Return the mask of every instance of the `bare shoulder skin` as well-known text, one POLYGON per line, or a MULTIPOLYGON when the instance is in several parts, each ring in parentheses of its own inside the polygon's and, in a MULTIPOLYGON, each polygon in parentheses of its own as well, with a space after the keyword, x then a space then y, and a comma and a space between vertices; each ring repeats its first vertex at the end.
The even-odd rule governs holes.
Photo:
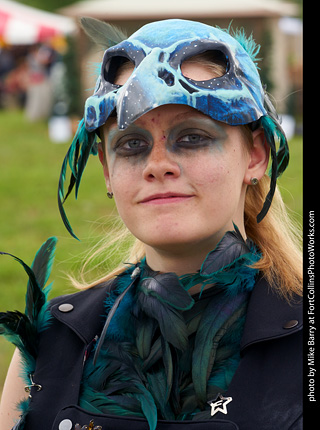
POLYGON ((16 349, 13 355, 11 363, 9 367, 3 389, 0 406, 0 430, 8 430, 12 428, 19 418, 20 413, 17 411, 16 406, 18 402, 27 397, 27 394, 24 389, 25 384, 20 376, 20 352, 16 349))

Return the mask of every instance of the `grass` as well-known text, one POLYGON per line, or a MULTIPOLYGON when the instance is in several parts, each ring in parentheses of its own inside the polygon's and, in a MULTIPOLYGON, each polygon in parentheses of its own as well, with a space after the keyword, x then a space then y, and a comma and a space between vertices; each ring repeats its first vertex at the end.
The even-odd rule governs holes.
MULTIPOLYGON (((0 200, 1 204, 0 217, 0 251, 13 253, 30 265, 38 248, 50 236, 55 235, 59 240, 51 278, 55 282, 51 297, 72 292, 73 290, 65 274, 77 270, 81 263, 81 256, 92 246, 92 242, 102 237, 103 227, 109 216, 115 212, 114 203, 107 198, 101 167, 96 156, 91 158, 86 169, 79 194, 79 201, 75 202, 71 196, 66 204, 67 214, 75 232, 82 242, 75 241, 66 231, 61 221, 57 206, 57 187, 60 167, 70 142, 66 144, 52 144, 48 137, 47 123, 28 123, 21 111, 0 111, 1 158, 0 163, 0 200)), ((0 311, 11 310, 23 310, 24 306, 27 277, 22 268, 14 261, 5 255, 0 257, 0 311)), ((291 153, 291 161, 288 169, 279 182, 285 201, 293 213, 294 218, 301 222, 302 212, 302 141, 299 136, 290 141, 291 153)), ((12 345, 0 337, 0 388, 2 386, 13 349, 12 345)))

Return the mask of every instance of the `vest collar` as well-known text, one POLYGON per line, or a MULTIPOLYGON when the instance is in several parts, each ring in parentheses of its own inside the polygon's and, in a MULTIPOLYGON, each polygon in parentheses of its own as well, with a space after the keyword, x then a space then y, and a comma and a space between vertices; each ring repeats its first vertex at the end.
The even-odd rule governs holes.
POLYGON ((86 344, 90 343, 97 334, 100 335, 104 321, 106 317, 105 306, 105 300, 108 294, 112 290, 113 282, 107 282, 92 288, 69 295, 61 296, 52 300, 51 311, 52 315, 59 321, 67 326, 76 333, 79 338, 86 344))
POLYGON ((240 346, 242 351, 247 347, 255 343, 283 337, 294 333, 301 330, 303 326, 303 316, 302 299, 296 296, 293 301, 289 303, 274 291, 264 278, 260 277, 253 290, 249 301, 244 331, 240 346))
MULTIPOLYGON (((256 284, 252 292, 249 302, 243 336, 241 342, 241 352, 247 347, 258 342, 279 338, 292 334, 302 329, 302 303, 297 301, 290 304, 275 293, 265 279, 261 277, 256 284)), ((106 315, 105 310, 105 300, 108 294, 113 289, 114 282, 107 282, 96 287, 70 295, 62 296, 52 300, 51 312, 54 317, 75 332, 77 336, 81 338, 83 342, 89 344, 96 335, 100 335, 106 315), (71 305, 64 307, 61 305, 71 305)))

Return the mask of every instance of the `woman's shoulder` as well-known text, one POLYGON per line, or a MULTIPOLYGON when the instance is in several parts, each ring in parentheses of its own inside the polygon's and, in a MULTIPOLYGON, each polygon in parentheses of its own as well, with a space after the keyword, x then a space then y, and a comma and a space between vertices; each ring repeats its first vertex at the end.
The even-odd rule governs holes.
POLYGON ((52 318, 48 331, 44 333, 50 336, 58 328, 57 323, 61 327, 68 327, 86 342, 90 342, 101 328, 103 317, 106 313, 105 306, 106 299, 115 286, 113 280, 99 284, 94 287, 69 294, 56 297, 50 300, 49 309, 52 318))
POLYGON ((51 299, 50 302, 50 307, 56 306, 56 305, 66 301, 73 302, 84 302, 84 298, 88 304, 92 301, 95 301, 100 299, 105 299, 106 295, 113 290, 115 284, 115 280, 111 278, 111 280, 98 284, 92 287, 76 291, 72 293, 58 296, 51 299))
POLYGON ((72 313, 73 317, 77 317, 79 318, 87 316, 93 312, 98 315, 104 314, 104 310, 106 298, 109 297, 109 293, 115 288, 115 280, 109 280, 92 287, 69 294, 59 296, 50 300, 49 307, 51 314, 60 320, 63 315, 70 314, 72 313))

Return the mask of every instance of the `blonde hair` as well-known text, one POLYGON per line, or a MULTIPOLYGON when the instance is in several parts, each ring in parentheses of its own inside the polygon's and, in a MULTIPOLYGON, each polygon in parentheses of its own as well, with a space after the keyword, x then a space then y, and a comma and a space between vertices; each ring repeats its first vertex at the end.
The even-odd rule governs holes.
MULTIPOLYGON (((302 295, 302 258, 299 233, 299 228, 291 221, 279 191, 277 187, 271 207, 265 218, 258 225, 256 217, 262 207, 269 188, 270 180, 266 173, 256 186, 247 186, 244 211, 244 219, 247 236, 261 249, 262 257, 254 266, 262 273, 273 289, 289 301, 295 294, 302 295)), ((125 270, 127 265, 121 263, 106 275, 89 284, 85 283, 85 276, 88 265, 95 261, 97 257, 104 256, 103 261, 110 256, 110 249, 116 245, 117 249, 122 243, 127 250, 122 256, 122 262, 135 264, 145 257, 145 248, 143 243, 134 237, 123 223, 119 226, 110 232, 104 242, 99 244, 84 264, 81 273, 81 282, 71 278, 73 284, 76 288, 87 289, 114 278, 125 270), (110 235, 114 236, 110 242, 110 235)), ((210 68, 214 76, 221 76, 226 72, 225 64, 219 60, 213 63, 211 54, 203 53, 185 61, 196 62, 210 68)), ((248 126, 240 126, 246 138, 248 146, 252 145, 252 134, 248 126)))

